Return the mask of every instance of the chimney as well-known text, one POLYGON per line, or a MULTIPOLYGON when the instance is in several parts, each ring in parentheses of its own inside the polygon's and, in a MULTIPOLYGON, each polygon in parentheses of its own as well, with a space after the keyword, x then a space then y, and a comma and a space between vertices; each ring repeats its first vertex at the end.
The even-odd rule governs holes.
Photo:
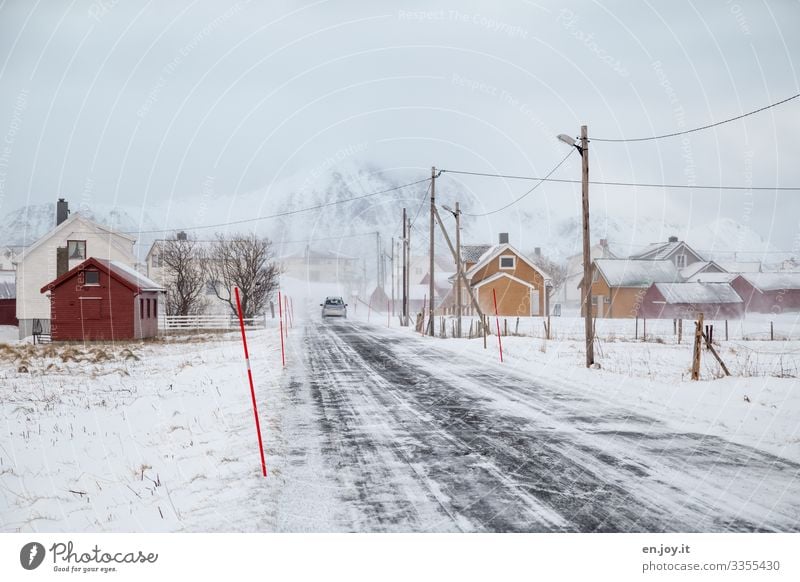
POLYGON ((668 242, 671 243, 677 243, 678 241, 678 237, 676 236, 671 236, 668 238, 668 242))
POLYGON ((68 217, 70 212, 68 206, 68 202, 63 198, 59 198, 57 202, 56 215, 56 227, 65 221, 66 221, 68 217))
POLYGON ((534 250, 534 256, 537 258, 541 258, 541 248, 539 247, 535 247, 534 250))
POLYGON ((599 242, 600 247, 605 249, 606 248, 608 247, 608 240, 605 238, 601 238, 599 242))
POLYGON ((176 239, 180 241, 185 241, 187 240, 187 236, 186 232, 182 231, 179 231, 176 236, 176 239))
POLYGON ((499 244, 508 244, 509 242, 509 237, 508 233, 499 233, 499 244))

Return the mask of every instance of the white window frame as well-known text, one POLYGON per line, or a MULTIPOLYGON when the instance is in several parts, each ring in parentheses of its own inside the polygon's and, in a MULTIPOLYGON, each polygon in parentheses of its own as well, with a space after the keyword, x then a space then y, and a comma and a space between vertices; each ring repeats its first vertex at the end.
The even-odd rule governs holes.
POLYGON ((686 254, 678 254, 680 255, 676 255, 676 264, 677 268, 685 268, 687 265, 687 258, 686 254))
POLYGON ((498 268, 504 270, 516 270, 516 261, 517 257, 514 255, 501 255, 498 259, 498 268), (512 261, 512 266, 508 267, 503 265, 503 259, 508 259, 509 257, 512 261))

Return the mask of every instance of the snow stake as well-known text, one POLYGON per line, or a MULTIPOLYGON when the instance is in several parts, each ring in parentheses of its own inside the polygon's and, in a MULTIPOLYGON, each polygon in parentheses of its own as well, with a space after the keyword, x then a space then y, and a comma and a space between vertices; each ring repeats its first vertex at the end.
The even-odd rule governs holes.
POLYGON ((497 333, 499 348, 500 362, 503 363, 503 356, 502 343, 500 331, 499 319, 497 303, 496 294, 496 290, 497 289, 493 288, 493 296, 495 312, 496 317, 497 333))
POLYGON ((281 350, 282 364, 284 368, 286 364, 285 361, 284 333, 283 318, 283 310, 282 303, 281 292, 279 289, 278 294, 279 318, 279 327, 281 343, 281 350))
POLYGON ((254 413, 255 423, 258 439, 259 450, 261 463, 263 477, 267 477, 267 471, 264 454, 262 437, 254 388, 254 383, 251 369, 245 331, 244 322, 240 299, 239 288, 235 287, 235 294, 243 343, 244 353, 246 363, 252 402, 254 413))

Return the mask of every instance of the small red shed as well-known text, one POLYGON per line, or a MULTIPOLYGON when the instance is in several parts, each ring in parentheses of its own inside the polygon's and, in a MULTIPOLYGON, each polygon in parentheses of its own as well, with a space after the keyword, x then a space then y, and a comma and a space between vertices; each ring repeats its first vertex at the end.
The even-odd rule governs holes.
POLYGON ((123 263, 94 258, 89 258, 43 287, 40 292, 50 294, 51 314, 51 337, 53 341, 80 341, 137 339, 157 336, 158 330, 158 316, 163 288, 123 263))

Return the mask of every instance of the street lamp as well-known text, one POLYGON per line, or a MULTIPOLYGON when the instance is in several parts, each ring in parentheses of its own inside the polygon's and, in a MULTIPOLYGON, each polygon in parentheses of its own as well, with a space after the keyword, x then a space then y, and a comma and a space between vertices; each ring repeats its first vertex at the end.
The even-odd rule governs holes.
POLYGON ((460 220, 461 214, 458 201, 455 204, 455 210, 444 204, 443 209, 449 212, 454 216, 456 223, 456 265, 457 269, 456 278, 456 293, 457 315, 457 329, 458 337, 462 338, 462 323, 461 319, 462 315, 462 288, 461 273, 462 265, 461 261, 460 220))
POLYGON ((583 238, 583 270, 582 303, 584 307, 586 354, 586 366, 590 367, 594 364, 593 343, 592 304, 592 293, 591 289, 592 279, 592 271, 590 245, 588 185, 589 185, 588 176, 588 135, 587 126, 583 125, 581 129, 580 144, 576 139, 564 134, 560 134, 556 137, 561 141, 575 148, 580 152, 582 159, 582 210, 583 220, 582 224, 583 238))

